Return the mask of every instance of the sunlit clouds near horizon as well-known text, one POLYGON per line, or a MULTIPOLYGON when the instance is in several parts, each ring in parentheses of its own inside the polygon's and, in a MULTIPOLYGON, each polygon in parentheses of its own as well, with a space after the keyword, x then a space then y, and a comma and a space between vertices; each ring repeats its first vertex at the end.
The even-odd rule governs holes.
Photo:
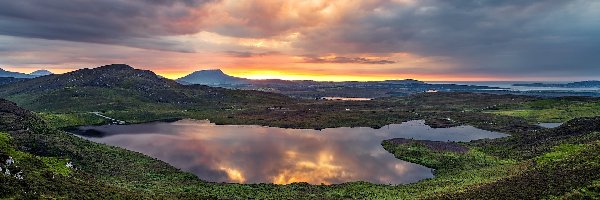
POLYGON ((271 0, 240 1, 230 0, 149 0, 145 1, 111 0, 98 1, 86 0, 69 1, 20 0, 4 2, 0 9, 0 68, 13 71, 29 72, 42 68, 58 73, 62 73, 85 67, 90 68, 112 63, 125 63, 140 69, 148 69, 169 78, 177 78, 197 70, 219 68, 231 75, 259 79, 270 78, 328 80, 333 81, 356 80, 360 81, 411 78, 425 80, 575 80, 600 79, 600 1, 586 0, 565 1, 561 0, 534 1, 526 0, 493 1, 419 0, 373 0, 355 1, 333 0, 301 0, 297 1, 271 0))

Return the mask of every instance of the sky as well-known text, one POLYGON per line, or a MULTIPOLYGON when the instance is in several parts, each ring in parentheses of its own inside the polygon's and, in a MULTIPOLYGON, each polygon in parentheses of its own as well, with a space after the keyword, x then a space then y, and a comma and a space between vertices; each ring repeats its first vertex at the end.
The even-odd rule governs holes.
POLYGON ((334 81, 353 80, 417 79, 435 81, 528 80, 581 80, 600 79, 600 0, 400 0, 248 0, 55 0, 19 0, 2 2, 0 9, 0 68, 13 71, 29 72, 42 68, 59 74, 81 68, 90 68, 113 63, 125 63, 140 69, 148 69, 169 78, 177 78, 197 70, 218 68, 231 75, 249 78, 305 79, 334 81))

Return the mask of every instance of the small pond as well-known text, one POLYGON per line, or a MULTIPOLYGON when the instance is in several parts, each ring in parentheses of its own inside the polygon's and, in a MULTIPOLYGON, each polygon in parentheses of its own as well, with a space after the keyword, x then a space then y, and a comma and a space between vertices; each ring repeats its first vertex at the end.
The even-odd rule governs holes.
POLYGON ((560 126, 564 123, 540 123, 536 125, 546 128, 555 128, 560 126))
POLYGON ((467 141, 485 138, 495 138, 508 136, 501 133, 487 131, 468 126, 463 126, 448 128, 432 128, 424 124, 422 120, 411 121, 400 124, 389 125, 379 129, 361 127, 355 128, 333 128, 321 130, 276 128, 252 125, 216 125, 205 120, 181 120, 174 122, 156 122, 143 124, 91 126, 81 127, 79 132, 92 130, 96 135, 92 136, 86 135, 81 137, 97 142, 116 146, 143 153, 166 162, 184 171, 192 172, 204 180, 215 182, 258 183, 268 183, 285 184, 295 182, 307 182, 313 184, 331 184, 355 181, 366 181, 374 183, 393 184, 410 183, 433 177, 432 169, 397 159, 380 145, 383 140, 394 138, 408 138, 439 141, 467 141))

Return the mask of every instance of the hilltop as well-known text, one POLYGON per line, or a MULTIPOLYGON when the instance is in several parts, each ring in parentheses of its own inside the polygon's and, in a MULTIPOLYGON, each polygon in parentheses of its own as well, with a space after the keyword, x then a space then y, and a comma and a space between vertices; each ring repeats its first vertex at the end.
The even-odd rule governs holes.
POLYGON ((53 73, 47 70, 43 70, 43 69, 41 70, 37 70, 29 74, 32 75, 37 76, 41 76, 52 75, 53 73))
POLYGON ((47 70, 38 70, 33 72, 29 74, 22 73, 16 72, 7 71, 1 68, 0 69, 0 77, 15 78, 25 78, 29 79, 53 74, 53 73, 47 70))
POLYGON ((210 70, 204 70, 196 71, 188 75, 176 80, 181 83, 192 84, 196 84, 216 86, 221 85, 233 85, 246 84, 250 81, 247 79, 235 77, 228 75, 219 69, 214 69, 210 70))
POLYGON ((7 71, 1 68, 0 69, 0 77, 4 77, 19 78, 35 78, 36 76, 28 74, 16 72, 7 71))

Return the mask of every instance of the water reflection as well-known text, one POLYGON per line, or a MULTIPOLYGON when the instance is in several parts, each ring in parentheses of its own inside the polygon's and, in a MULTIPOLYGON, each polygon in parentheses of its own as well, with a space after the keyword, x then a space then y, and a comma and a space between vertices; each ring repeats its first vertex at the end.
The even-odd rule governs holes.
POLYGON ((540 123, 536 125, 546 128, 555 128, 560 126, 564 123, 540 123))
POLYGON ((387 126, 381 129, 361 128, 338 128, 321 130, 287 129, 257 126, 215 125, 207 121, 191 120, 182 120, 169 123, 162 122, 132 125, 110 125, 94 127, 81 127, 80 130, 95 130, 99 137, 83 136, 93 141, 121 147, 140 152, 167 162, 180 169, 194 173, 202 179, 217 182, 262 183, 273 183, 282 184, 294 182, 306 182, 314 184, 328 184, 355 181, 366 181, 376 183, 396 184, 413 182, 426 178, 433 177, 431 169, 397 159, 391 154, 384 150, 380 144, 382 140, 399 137, 443 141, 466 141, 484 138, 494 138, 507 136, 504 134, 486 131, 469 126, 440 129, 432 129, 421 121, 413 121, 387 126))

